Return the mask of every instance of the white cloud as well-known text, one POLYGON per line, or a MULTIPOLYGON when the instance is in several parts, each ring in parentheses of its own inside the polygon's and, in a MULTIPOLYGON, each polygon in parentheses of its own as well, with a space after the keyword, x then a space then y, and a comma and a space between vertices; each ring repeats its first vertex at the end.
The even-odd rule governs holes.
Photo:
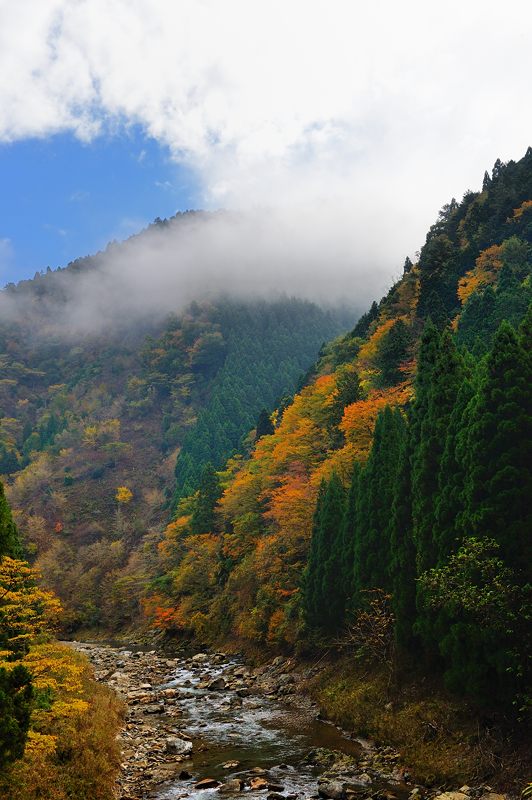
POLYGON ((497 158, 518 158, 524 153, 532 134, 532 99, 530 90, 532 5, 526 0, 515 0, 510 11, 492 0, 449 0, 444 4, 421 0, 361 2, 357 0, 83 0, 5 0, 0 3, 0 141, 70 131, 85 140, 118 126, 138 124, 196 172, 206 207, 275 205, 296 208, 302 203, 336 209, 347 225, 355 259, 372 247, 381 254, 380 269, 389 271, 400 257, 418 247, 438 208, 450 197, 479 186, 483 172, 497 158))

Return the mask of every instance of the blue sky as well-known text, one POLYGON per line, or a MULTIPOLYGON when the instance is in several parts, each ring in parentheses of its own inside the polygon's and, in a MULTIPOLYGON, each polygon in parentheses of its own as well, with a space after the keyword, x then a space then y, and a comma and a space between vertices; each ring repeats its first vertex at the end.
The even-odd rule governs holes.
POLYGON ((97 137, 86 145, 70 134, 56 135, 42 139, 34 138, 0 145, 0 285, 32 276, 37 270, 64 265, 76 258, 102 249, 111 239, 123 239, 142 228, 156 217, 169 217, 179 210, 195 207, 195 180, 192 172, 170 160, 168 149, 149 138, 138 127, 110 136, 97 137))

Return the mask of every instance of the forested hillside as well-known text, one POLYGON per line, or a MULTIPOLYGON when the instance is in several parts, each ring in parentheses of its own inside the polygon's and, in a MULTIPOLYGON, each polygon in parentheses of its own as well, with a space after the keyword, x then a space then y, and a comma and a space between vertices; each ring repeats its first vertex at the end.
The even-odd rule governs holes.
POLYGON ((154 625, 174 634, 193 634, 208 641, 222 637, 303 650, 343 642, 355 655, 394 667, 403 662, 441 676, 451 690, 523 715, 529 696, 530 572, 530 517, 531 333, 532 155, 531 148, 520 162, 496 163, 479 192, 467 192, 462 201, 446 204, 429 232, 416 264, 407 258, 402 279, 362 317, 352 332, 326 346, 298 395, 264 421, 252 455, 232 457, 220 471, 207 470, 197 492, 181 499, 157 552, 144 606, 154 625))
POLYGON ((310 303, 293 299, 241 302, 227 298, 193 303, 180 313, 158 320, 132 319, 85 335, 61 326, 62 307, 66 318, 69 292, 64 289, 86 271, 98 269, 98 259, 82 259, 65 270, 50 272, 8 289, 3 299, 14 302, 20 313, 4 315, 0 322, 0 475, 4 476, 28 556, 37 562, 46 584, 60 595, 65 606, 64 627, 90 626, 119 627, 137 617, 145 574, 144 560, 150 559, 157 533, 164 525, 177 496, 195 490, 200 473, 209 461, 219 468, 229 456, 250 449, 248 435, 263 408, 273 409, 280 399, 292 394, 300 377, 314 360, 322 343, 346 327, 355 314, 324 311, 310 303))
POLYGON ((23 800, 35 797, 44 779, 58 796, 110 796, 117 767, 116 731, 122 710, 116 698, 91 680, 88 663, 52 638, 54 630, 96 629, 101 634, 151 627, 173 638, 290 652, 333 664, 315 689, 324 708, 337 722, 395 744, 428 781, 489 775, 520 747, 515 769, 508 766, 508 780, 523 781, 523 729, 530 706, 531 354, 532 152, 518 163, 496 164, 481 190, 444 206, 415 263, 406 258, 403 277, 359 319, 353 330, 336 338, 345 318, 299 300, 198 302, 164 321, 117 326, 96 336, 67 335, 50 315, 65 276, 52 273, 16 288, 35 309, 34 316, 3 319, 0 329, 2 355, 0 457, 13 516, 0 483, 0 792, 23 800), (467 698, 460 710, 448 697, 467 698))

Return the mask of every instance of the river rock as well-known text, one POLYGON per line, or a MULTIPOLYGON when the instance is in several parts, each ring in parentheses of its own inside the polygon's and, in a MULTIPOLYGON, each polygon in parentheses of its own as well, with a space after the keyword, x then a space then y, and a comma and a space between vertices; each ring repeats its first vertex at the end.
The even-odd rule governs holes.
POLYGON ((204 653, 198 653, 193 656, 192 657, 192 662, 196 663, 200 663, 204 662, 208 660, 208 654, 204 653))
POLYGON ((238 778, 234 778, 220 785, 219 790, 222 793, 228 793, 239 792, 244 789, 244 782, 238 778))
POLYGON ((195 784, 195 789, 202 790, 216 788, 221 784, 216 779, 210 778, 204 778, 195 784))
POLYGON ((252 790, 259 791, 268 789, 268 782, 265 778, 261 777, 257 777, 250 780, 250 786, 252 790))
POLYGON ((210 691, 222 691, 225 689, 226 685, 225 679, 221 676, 215 678, 208 682, 206 688, 210 691))
POLYGON ((331 800, 342 800, 345 796, 345 792, 343 784, 338 781, 332 781, 319 785, 318 792, 320 797, 327 798, 331 800))
POLYGON ((469 800, 468 795, 459 791, 448 791, 450 792, 445 792, 438 795, 437 794, 438 800, 469 800))
POLYGON ((182 755, 191 753, 193 748, 192 742, 178 737, 167 737, 165 741, 165 748, 167 753, 178 755, 182 755))
POLYGON ((152 704, 150 705, 145 705, 142 710, 144 714, 159 714, 164 713, 164 704, 152 704))

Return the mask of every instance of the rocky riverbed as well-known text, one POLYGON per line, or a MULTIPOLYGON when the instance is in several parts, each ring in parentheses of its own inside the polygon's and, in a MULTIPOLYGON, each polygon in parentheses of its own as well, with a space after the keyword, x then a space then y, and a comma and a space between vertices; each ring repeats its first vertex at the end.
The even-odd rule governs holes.
POLYGON ((278 657, 268 664, 251 670, 238 658, 222 653, 198 653, 190 657, 169 658, 160 653, 88 643, 73 643, 92 661, 97 679, 113 687, 126 703, 126 720, 121 736, 122 768, 116 795, 123 800, 215 800, 245 795, 246 800, 301 800, 314 797, 326 800, 414 800, 439 796, 440 800, 506 800, 488 787, 461 787, 459 791, 444 793, 416 785, 392 748, 378 747, 345 733, 319 719, 319 709, 298 690, 304 677, 293 660, 278 657))

